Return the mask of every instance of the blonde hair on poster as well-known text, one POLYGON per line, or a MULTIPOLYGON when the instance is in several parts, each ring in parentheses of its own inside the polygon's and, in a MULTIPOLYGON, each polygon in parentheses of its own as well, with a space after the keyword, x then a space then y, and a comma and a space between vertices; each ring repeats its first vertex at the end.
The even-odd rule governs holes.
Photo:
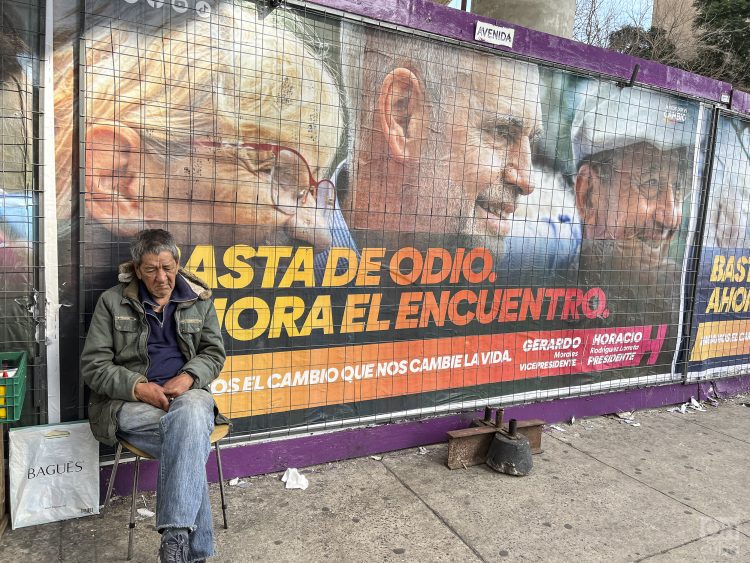
MULTIPOLYGON (((332 164, 344 126, 343 109, 335 75, 312 44, 312 35, 291 12, 278 9, 264 19, 260 20, 253 5, 222 1, 209 19, 196 18, 161 28, 122 25, 122 29, 113 29, 108 18, 87 33, 84 54, 86 99, 82 101, 86 124, 123 124, 138 130, 149 151, 167 157, 171 154, 189 154, 191 142, 197 138, 211 138, 234 142, 271 142, 294 147, 305 155, 314 171, 328 169, 332 164)), ((74 126, 70 89, 61 88, 56 95, 57 151, 70 151, 74 126)), ((74 71, 73 45, 56 50, 56 81, 60 83, 74 71)), ((58 202, 69 198, 72 163, 69 156, 58 161, 58 202)))

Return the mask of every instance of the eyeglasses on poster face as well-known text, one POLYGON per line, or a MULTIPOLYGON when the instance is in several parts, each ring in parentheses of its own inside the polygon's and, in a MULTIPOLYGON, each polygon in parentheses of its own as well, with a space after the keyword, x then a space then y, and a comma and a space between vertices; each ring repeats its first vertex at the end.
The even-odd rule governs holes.
POLYGON ((618 174, 628 176, 631 185, 635 187, 639 194, 646 199, 650 201, 657 201, 665 198, 668 191, 671 190, 675 202, 681 203, 685 200, 686 194, 682 181, 678 180, 676 181, 668 175, 662 175, 657 172, 649 173, 641 173, 615 168, 611 169, 618 174))
POLYGON ((335 206, 335 188, 330 179, 316 180, 305 158, 297 151, 291 148, 275 144, 237 143, 218 141, 197 141, 193 145, 236 151, 238 158, 248 170, 255 174, 268 174, 271 197, 274 206, 281 212, 288 215, 293 215, 297 208, 306 204, 311 195, 315 201, 317 208, 322 210, 328 216, 335 206))

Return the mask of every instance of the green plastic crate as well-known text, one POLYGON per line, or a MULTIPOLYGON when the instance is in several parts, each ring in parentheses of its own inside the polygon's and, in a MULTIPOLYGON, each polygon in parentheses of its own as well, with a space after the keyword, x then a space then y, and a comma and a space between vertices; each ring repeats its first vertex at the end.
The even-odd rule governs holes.
POLYGON ((27 354, 24 350, 23 352, 0 352, 0 397, 0 423, 11 422, 15 422, 20 418, 25 396, 26 384, 27 360, 27 354), (4 372, 11 372, 15 370, 13 377, 2 377, 4 372))

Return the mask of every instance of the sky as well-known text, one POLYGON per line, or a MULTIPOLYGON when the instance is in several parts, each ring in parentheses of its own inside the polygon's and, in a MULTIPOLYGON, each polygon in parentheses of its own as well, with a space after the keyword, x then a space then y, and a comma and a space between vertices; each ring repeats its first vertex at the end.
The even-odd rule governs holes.
MULTIPOLYGON (((461 0, 452 0, 446 5, 448 6, 455 9, 460 9, 461 7, 461 0)), ((467 0, 467 11, 471 11, 471 0, 467 0)))
POLYGON ((650 29, 654 0, 600 0, 603 9, 614 13, 619 12, 621 25, 624 25, 643 19, 642 27, 650 29))

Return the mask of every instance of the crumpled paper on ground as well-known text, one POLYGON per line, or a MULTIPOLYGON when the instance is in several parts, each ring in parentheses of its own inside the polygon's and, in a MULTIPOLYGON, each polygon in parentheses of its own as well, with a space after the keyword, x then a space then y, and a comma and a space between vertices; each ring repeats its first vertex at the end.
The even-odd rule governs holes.
POLYGON ((240 479, 241 478, 235 477, 228 482, 229 486, 235 486, 241 488, 247 488, 251 486, 251 483, 240 479))
POLYGON ((690 402, 690 407, 697 411, 701 412, 705 412, 707 409, 702 405, 693 397, 691 397, 690 402))
POLYGON ((633 412, 619 412, 614 415, 623 423, 636 427, 640 427, 642 425, 635 420, 633 412))
POLYGON ((690 409, 699 412, 706 412, 707 409, 699 402, 693 397, 691 397, 690 402, 686 403, 667 409, 668 412, 678 412, 682 414, 686 414, 691 411, 687 410, 690 409))
POLYGON ((295 468, 287 468, 281 479, 285 484, 285 489, 297 489, 306 490, 309 485, 308 479, 295 468))

